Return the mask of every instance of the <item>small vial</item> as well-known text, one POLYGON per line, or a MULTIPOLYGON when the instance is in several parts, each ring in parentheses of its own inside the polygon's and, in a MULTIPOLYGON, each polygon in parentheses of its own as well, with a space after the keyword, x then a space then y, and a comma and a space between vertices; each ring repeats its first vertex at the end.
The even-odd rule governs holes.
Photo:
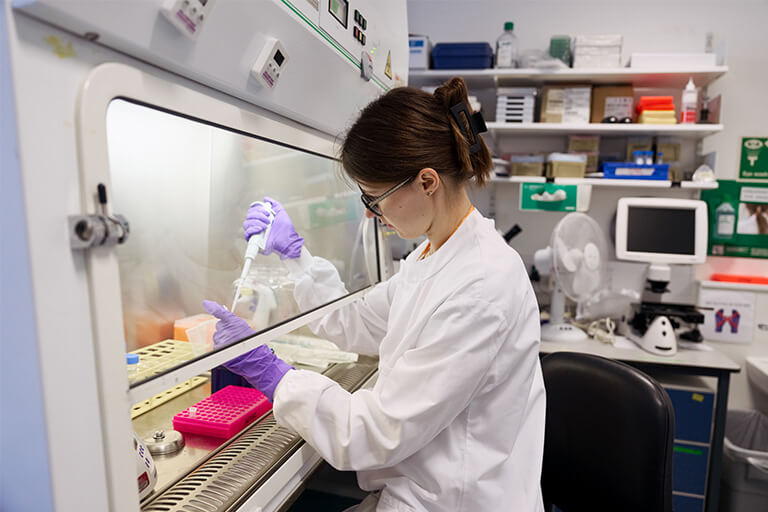
POLYGON ((127 374, 129 384, 132 384, 136 379, 138 375, 139 364, 140 358, 138 354, 126 354, 127 374))
POLYGON ((656 164, 663 164, 664 162, 663 157, 663 153, 661 152, 657 152, 656 155, 656 164))
POLYGON ((639 150, 633 152, 634 163, 638 165, 643 165, 644 163, 644 152, 639 150))
POLYGON ((645 158, 644 159, 644 165, 649 165, 647 166, 653 165, 653 152, 651 151, 645 151, 644 154, 645 158))
POLYGON ((192 418, 196 418, 196 407, 193 406, 188 408, 189 417, 192 418))

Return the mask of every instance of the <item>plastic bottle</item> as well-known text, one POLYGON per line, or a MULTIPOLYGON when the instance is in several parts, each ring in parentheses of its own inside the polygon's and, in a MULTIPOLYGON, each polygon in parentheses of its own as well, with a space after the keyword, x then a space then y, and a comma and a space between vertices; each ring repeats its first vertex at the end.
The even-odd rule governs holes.
POLYGON ((686 124, 691 124, 696 123, 698 93, 691 76, 682 94, 681 111, 681 123, 686 124))
POLYGON ((514 22, 505 22, 504 27, 504 31, 498 38, 496 42, 496 68, 514 68, 518 67, 519 57, 519 47, 517 37, 513 34, 514 22))
POLYGON ((715 238, 728 239, 732 237, 734 232, 736 219, 735 210, 729 201, 730 197, 726 195, 723 197, 723 201, 715 210, 715 238))
POLYGON ((127 374, 129 384, 133 383, 136 379, 138 375, 139 363, 140 358, 138 354, 128 353, 130 354, 126 354, 127 374))

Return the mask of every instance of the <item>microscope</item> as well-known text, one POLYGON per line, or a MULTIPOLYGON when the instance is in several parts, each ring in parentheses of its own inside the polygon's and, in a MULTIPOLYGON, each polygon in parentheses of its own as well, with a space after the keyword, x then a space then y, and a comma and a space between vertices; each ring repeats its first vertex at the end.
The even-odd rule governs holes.
POLYGON ((644 262, 649 264, 646 277, 647 286, 642 295, 642 302, 633 306, 624 328, 626 337, 650 353, 669 357, 677 353, 678 329, 688 329, 679 335, 680 339, 698 342, 703 340, 697 325, 704 323, 704 316, 694 305, 662 303, 662 295, 667 292, 671 276, 670 264, 690 264, 703 263, 706 257, 707 243, 707 207, 704 201, 669 198, 620 198, 616 218, 616 255, 619 260, 644 262))

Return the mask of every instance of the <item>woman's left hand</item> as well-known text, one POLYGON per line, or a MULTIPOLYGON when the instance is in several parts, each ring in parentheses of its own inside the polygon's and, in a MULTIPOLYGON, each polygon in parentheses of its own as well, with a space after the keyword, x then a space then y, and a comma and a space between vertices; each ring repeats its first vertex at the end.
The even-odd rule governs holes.
MULTIPOLYGON (((224 364, 227 369, 243 377, 252 385, 266 396, 272 402, 277 385, 287 372, 293 368, 275 355, 267 345, 263 344, 256 348, 229 361, 224 364)), ((205 300, 203 304, 206 311, 219 319, 214 337, 214 347, 219 347, 245 338, 256 333, 246 322, 215 302, 205 300)))

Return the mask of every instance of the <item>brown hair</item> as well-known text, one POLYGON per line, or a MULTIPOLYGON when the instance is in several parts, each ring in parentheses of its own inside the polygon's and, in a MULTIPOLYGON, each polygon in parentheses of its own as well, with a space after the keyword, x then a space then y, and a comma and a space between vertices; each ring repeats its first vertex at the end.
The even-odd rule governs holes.
POLYGON ((460 78, 453 78, 430 94, 419 89, 404 87, 391 90, 365 107, 357 120, 348 132, 341 149, 340 160, 347 175, 355 181, 369 183, 393 184, 415 176, 422 168, 433 168, 442 176, 447 176, 460 184, 474 177, 477 184, 483 186, 491 174, 491 155, 484 141, 480 139, 481 149, 470 156, 469 146, 475 142, 467 118, 461 117, 470 141, 463 135, 450 111, 451 107, 461 102, 465 102, 471 114, 465 81, 460 78))

